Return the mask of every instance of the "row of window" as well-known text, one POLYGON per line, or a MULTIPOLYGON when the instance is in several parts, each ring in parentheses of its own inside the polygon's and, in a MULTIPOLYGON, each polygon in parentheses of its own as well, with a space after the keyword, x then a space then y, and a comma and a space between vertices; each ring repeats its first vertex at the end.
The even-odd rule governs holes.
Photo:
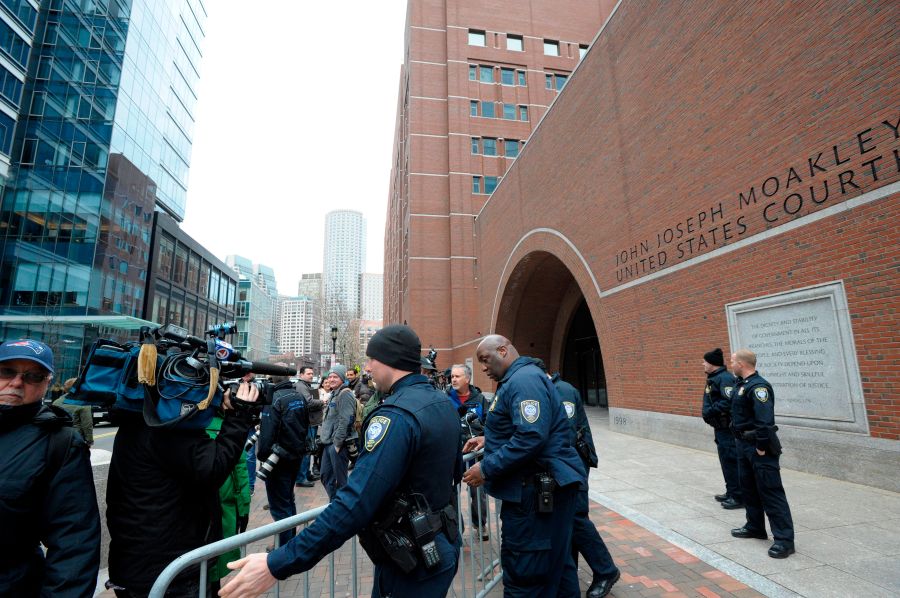
MULTIPOLYGON (((499 67, 500 74, 499 81, 502 85, 515 86, 527 86, 526 79, 526 74, 524 70, 516 69, 508 67, 499 67)), ((469 64, 469 80, 485 83, 492 83, 496 82, 495 74, 497 67, 486 65, 473 65, 469 64)))
POLYGON ((0 68, 0 95, 16 108, 19 108, 22 94, 23 84, 13 73, 4 68, 0 68))
POLYGON ((545 88, 549 90, 555 89, 557 91, 561 91, 568 79, 568 75, 545 73, 545 88))
POLYGON ((488 118, 500 118, 506 120, 511 120, 528 121, 528 106, 503 103, 470 100, 470 116, 488 118))
MULTIPOLYGON (((487 45, 487 36, 486 31, 482 30, 469 29, 468 34, 468 45, 484 47, 487 45)), ((524 51, 524 39, 522 35, 510 34, 506 34, 506 49, 513 51, 524 51)), ((549 56, 560 56, 560 42, 557 40, 543 39, 543 54, 549 56)), ((583 59, 588 49, 588 45, 579 44, 579 59, 583 59)))
POLYGON ((496 188, 502 177, 490 176, 472 176, 472 194, 485 194, 490 195, 496 188))
POLYGON ((498 148, 502 145, 505 157, 510 158, 514 158, 518 156, 521 142, 520 140, 511 139, 499 140, 503 143, 498 145, 498 139, 489 137, 471 137, 471 152, 473 155, 498 156, 498 148))
POLYGON ((33 34, 37 18, 37 10, 26 0, 0 0, 0 3, 7 7, 12 14, 33 34))
POLYGON ((31 48, 25 40, 21 37, 4 21, 0 18, 0 49, 10 58, 24 69, 27 67, 28 56, 31 48))
POLYGON ((226 274, 213 267, 199 255, 191 251, 185 246, 179 243, 171 236, 164 234, 160 236, 158 255, 158 274, 159 278, 182 285, 189 291, 197 293, 211 301, 226 305, 233 305, 237 286, 226 274))

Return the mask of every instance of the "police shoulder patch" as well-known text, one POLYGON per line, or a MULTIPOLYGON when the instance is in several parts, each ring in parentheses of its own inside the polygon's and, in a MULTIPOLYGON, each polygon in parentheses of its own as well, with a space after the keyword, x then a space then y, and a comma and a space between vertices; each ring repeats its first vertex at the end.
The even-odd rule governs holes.
POLYGON ((378 415, 372 417, 366 430, 365 435, 365 449, 370 452, 381 442, 386 435, 391 422, 389 417, 378 415))
POLYGON ((567 417, 571 419, 575 414, 575 404, 571 402, 565 401, 564 400, 563 405, 567 413, 567 417))
POLYGON ((540 418, 540 403, 536 400, 523 400, 520 404, 520 411, 523 418, 529 423, 534 423, 540 418))
POLYGON ((756 398, 761 402, 765 402, 769 399, 769 394, 767 388, 763 387, 759 387, 753 390, 756 398))
POLYGON ((723 388, 723 392, 726 398, 731 398, 733 391, 733 387, 728 386, 723 388))

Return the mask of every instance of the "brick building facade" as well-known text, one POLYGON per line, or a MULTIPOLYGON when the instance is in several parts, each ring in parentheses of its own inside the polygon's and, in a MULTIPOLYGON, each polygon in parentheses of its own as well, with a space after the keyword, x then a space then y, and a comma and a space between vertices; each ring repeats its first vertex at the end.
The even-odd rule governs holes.
POLYGON ((775 304, 775 320, 752 325, 770 332, 741 336, 761 354, 760 373, 783 371, 784 381, 775 383, 776 411, 785 444, 785 465, 898 490, 895 464, 900 450, 900 296, 897 283, 900 249, 900 40, 896 34, 900 5, 889 0, 868 2, 705 3, 692 5, 619 3, 571 80, 478 216, 473 230, 479 323, 453 339, 455 362, 471 356, 479 336, 492 330, 509 336, 522 352, 539 356, 581 386, 590 402, 609 403, 611 426, 621 431, 710 449, 710 432, 699 419, 703 353, 717 346, 734 351, 742 306, 775 304), (806 323, 824 313, 835 334, 818 338, 806 323), (820 313, 806 298, 827 291, 831 307, 820 313), (829 363, 806 356, 819 352, 835 356, 829 363), (827 402, 842 403, 832 416, 827 402), (803 381, 814 375, 833 382, 803 381), (778 322, 777 314, 795 314, 778 322))

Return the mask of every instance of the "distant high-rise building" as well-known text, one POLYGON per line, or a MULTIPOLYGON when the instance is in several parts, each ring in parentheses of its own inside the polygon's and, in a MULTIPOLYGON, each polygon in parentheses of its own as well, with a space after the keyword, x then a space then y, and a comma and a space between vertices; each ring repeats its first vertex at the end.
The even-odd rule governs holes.
POLYGON ((298 356, 312 356, 318 353, 318 335, 314 333, 319 324, 315 306, 313 299, 307 296, 300 296, 294 297, 280 296, 278 304, 279 339, 278 348, 278 354, 292 353, 298 356))
MULTIPOLYGON (((420 0, 409 0, 404 66, 401 70, 392 168, 385 233, 385 283, 384 320, 409 323, 424 341, 446 352, 477 336, 478 296, 475 248, 479 240, 474 237, 475 218, 585 54, 604 20, 616 6, 615 0, 533 0, 527 4, 504 1, 498 3, 452 0, 436 3, 420 0)), ((579 159, 560 152, 559 160, 579 159)))
POLYGON ((297 295, 309 297, 318 302, 322 299, 323 293, 323 288, 322 273, 311 273, 309 274, 302 274, 301 279, 298 285, 297 295))
POLYGON ((227 255, 224 262, 240 275, 249 278, 254 278, 254 269, 252 260, 238 255, 227 255))
POLYGON ((360 283, 365 261, 366 233, 366 223, 361 212, 349 210, 337 210, 326 214, 323 277, 326 318, 333 320, 325 325, 340 324, 359 317, 360 305, 360 283))
POLYGON ((256 263, 249 259, 239 255, 234 254, 226 256, 226 263, 242 276, 253 280, 257 286, 269 295, 272 312, 268 320, 272 328, 269 335, 271 345, 267 351, 271 354, 278 354, 280 328, 279 317, 277 287, 273 268, 265 265, 256 263))
POLYGON ((236 321, 238 332, 235 336, 235 348, 240 351, 244 358, 253 361, 266 361, 273 353, 272 348, 273 344, 272 335, 273 327, 274 301, 255 279, 241 276, 238 287, 238 300, 236 306, 236 321))
POLYGON ((383 274, 379 273, 363 273, 361 285, 361 312, 360 319, 368 321, 381 321, 383 318, 383 274))

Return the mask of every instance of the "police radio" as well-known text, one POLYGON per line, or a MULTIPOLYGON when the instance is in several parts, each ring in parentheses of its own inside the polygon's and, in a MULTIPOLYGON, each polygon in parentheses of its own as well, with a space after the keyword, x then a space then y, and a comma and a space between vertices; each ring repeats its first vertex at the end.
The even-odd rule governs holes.
POLYGON ((429 569, 439 564, 441 559, 434 540, 437 530, 441 530, 441 522, 439 514, 432 514, 420 510, 416 510, 409 513, 409 522, 413 535, 415 545, 420 549, 420 554, 425 567, 429 569))

